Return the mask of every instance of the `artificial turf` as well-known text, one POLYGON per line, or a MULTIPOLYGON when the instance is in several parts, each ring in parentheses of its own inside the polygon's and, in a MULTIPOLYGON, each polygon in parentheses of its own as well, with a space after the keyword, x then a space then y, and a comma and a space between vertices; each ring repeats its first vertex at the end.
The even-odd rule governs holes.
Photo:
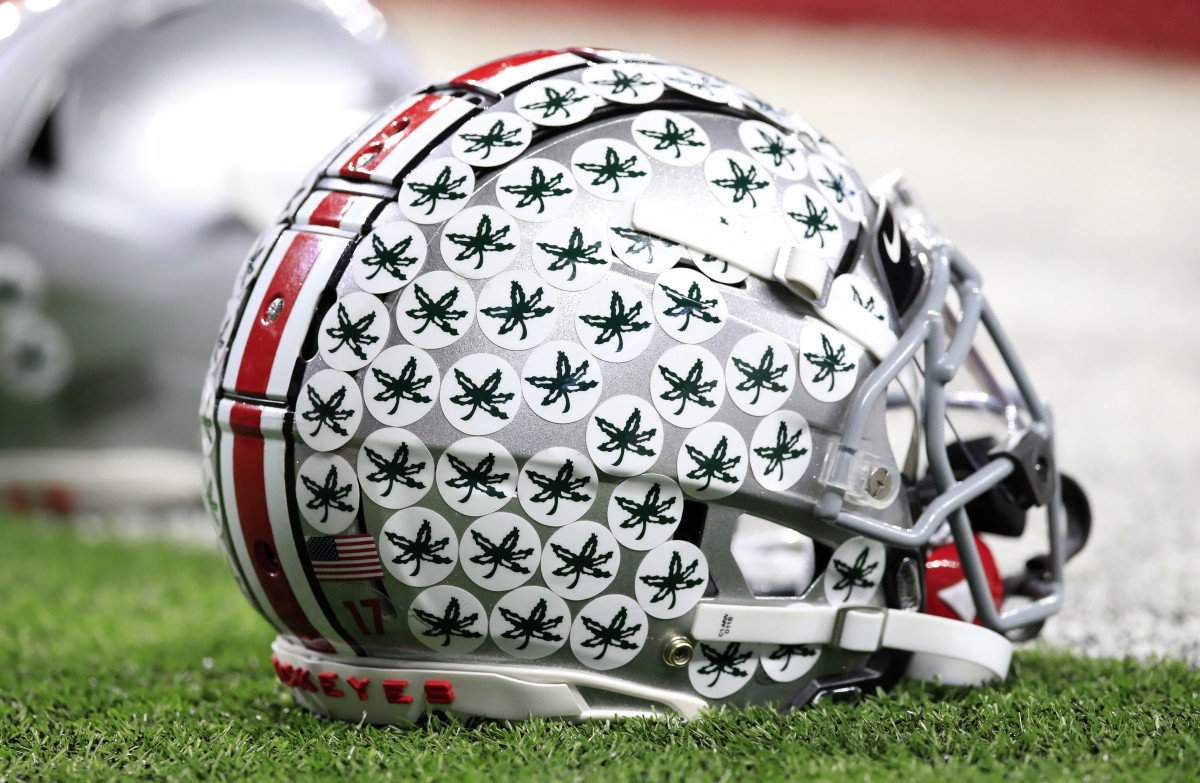
POLYGON ((83 540, 64 526, 0 516, 0 781, 101 779, 226 780, 366 779, 500 781, 952 780, 1190 780, 1200 777, 1200 673, 1172 661, 1087 660, 1041 649, 1019 652, 1007 684, 973 691, 912 683, 857 704, 830 704, 785 714, 766 709, 722 712, 697 721, 647 720, 576 725, 550 721, 470 726, 439 720, 416 730, 352 725, 319 719, 297 708, 274 676, 267 655, 272 632, 242 599, 219 554, 165 544, 83 540))

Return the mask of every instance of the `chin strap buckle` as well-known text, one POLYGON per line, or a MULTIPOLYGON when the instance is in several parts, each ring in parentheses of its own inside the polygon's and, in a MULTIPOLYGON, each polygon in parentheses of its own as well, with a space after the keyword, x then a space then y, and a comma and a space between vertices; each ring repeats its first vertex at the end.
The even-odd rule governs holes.
POLYGON ((865 606, 842 606, 837 609, 830 641, 832 645, 846 650, 858 652, 875 652, 882 647, 888 617, 887 610, 879 607, 865 606))

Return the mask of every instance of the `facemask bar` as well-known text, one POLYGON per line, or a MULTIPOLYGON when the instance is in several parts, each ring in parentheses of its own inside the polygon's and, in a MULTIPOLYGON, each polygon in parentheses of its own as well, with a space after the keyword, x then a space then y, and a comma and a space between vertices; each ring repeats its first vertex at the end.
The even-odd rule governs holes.
MULTIPOLYGON (((939 492, 910 529, 893 526, 843 508, 847 487, 828 485, 815 510, 816 516, 846 529, 898 547, 922 548, 948 520, 981 624, 995 631, 1005 632, 1041 621, 1060 610, 1063 598, 1063 583, 1065 514, 1061 500, 1059 476, 1054 472, 1048 505, 1050 560, 1049 590, 1043 598, 1003 612, 997 610, 990 595, 987 580, 965 506, 1010 477, 1018 467, 1012 459, 996 458, 962 481, 955 481, 945 437, 946 385, 973 355, 972 344, 980 322, 987 331, 1011 374, 1032 420, 1027 430, 1045 443, 1048 455, 1053 453, 1051 412, 1037 394, 1010 341, 981 292, 979 274, 955 247, 937 238, 926 247, 913 247, 929 274, 929 286, 919 312, 891 352, 860 388, 849 410, 841 446, 829 459, 848 463, 857 459, 868 419, 888 387, 923 347, 926 383, 921 403, 927 460, 939 492), (962 317, 953 326, 953 336, 947 341, 945 302, 950 285, 954 286, 962 306, 962 317)), ((850 466, 835 466, 826 475, 846 475, 850 466)), ((1051 460, 1044 469, 1054 471, 1051 460)))

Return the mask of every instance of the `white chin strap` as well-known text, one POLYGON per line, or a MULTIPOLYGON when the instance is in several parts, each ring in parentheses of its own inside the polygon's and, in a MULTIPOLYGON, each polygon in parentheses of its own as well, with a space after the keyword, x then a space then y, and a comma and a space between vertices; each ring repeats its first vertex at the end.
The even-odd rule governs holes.
POLYGON ((905 676, 955 685, 974 685, 1006 678, 1012 654, 1012 644, 1005 636, 980 626, 918 612, 867 606, 828 607, 797 602, 773 606, 703 603, 698 606, 691 633, 696 640, 753 643, 828 645, 852 652, 871 653, 885 648, 914 653, 905 676))

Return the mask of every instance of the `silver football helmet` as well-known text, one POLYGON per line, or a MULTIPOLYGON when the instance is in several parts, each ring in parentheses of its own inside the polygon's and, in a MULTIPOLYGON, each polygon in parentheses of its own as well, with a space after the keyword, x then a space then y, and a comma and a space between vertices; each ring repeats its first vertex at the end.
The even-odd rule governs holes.
POLYGON ((1014 635, 1029 635, 1062 604, 1062 566, 1087 533, 1081 492, 1064 512, 1050 417, 979 289, 979 275, 927 219, 900 177, 868 187, 838 150, 808 124, 715 77, 641 55, 591 49, 533 52, 490 63, 404 98, 331 156, 243 266, 210 369, 202 420, 214 508, 236 576, 250 601, 276 629, 274 669, 303 705, 351 721, 414 722, 432 710, 503 719, 697 713, 710 705, 763 703, 794 705, 911 676, 970 684, 1006 676, 1014 635), (1047 552, 1005 583, 981 535, 1019 537, 1032 507, 1044 508, 1047 552), (313 211, 330 202, 361 218, 322 223, 313 211))
POLYGON ((236 264, 321 155, 388 103, 418 84, 415 72, 395 45, 383 39, 382 15, 364 0, 67 0, 5 4, 0 46, 0 505, 49 506, 63 510, 198 502, 201 486, 193 421, 200 383, 236 264))

